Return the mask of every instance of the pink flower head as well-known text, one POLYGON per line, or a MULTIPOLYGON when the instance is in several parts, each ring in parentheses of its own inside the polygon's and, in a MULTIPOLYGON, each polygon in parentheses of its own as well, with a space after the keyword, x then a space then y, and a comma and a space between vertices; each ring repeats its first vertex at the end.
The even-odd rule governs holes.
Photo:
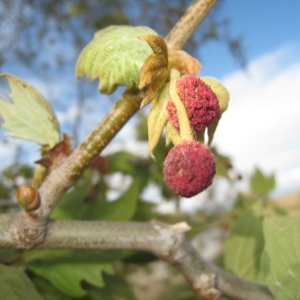
MULTIPOLYGON (((200 131, 202 130, 214 122, 220 110, 219 103, 216 95, 209 86, 204 83, 200 78, 189 74, 187 74, 177 81, 178 94, 185 107, 191 124, 195 130, 200 131)), ((176 109, 172 101, 169 101, 166 108, 167 108, 169 119, 176 129, 179 130, 179 122, 178 117, 176 113, 176 109)))
POLYGON ((175 193, 185 197, 191 197, 201 192, 211 185, 216 171, 216 167, 214 157, 209 148, 199 142, 193 141, 184 141, 170 150, 164 162, 163 169, 164 179, 167 184, 175 193))

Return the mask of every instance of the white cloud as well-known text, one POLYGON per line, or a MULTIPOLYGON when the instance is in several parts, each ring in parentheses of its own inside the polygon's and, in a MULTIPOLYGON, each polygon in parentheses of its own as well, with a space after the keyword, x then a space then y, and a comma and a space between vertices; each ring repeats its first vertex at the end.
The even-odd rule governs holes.
POLYGON ((300 120, 299 116, 300 110, 300 58, 286 64, 293 55, 292 48, 284 48, 255 60, 250 64, 247 72, 238 71, 225 77, 223 82, 230 92, 231 96, 229 109, 223 116, 215 136, 215 143, 221 151, 231 156, 234 160, 236 167, 242 171, 251 172, 255 166, 261 167, 264 171, 277 173, 278 182, 278 191, 289 190, 300 187, 300 182, 294 174, 299 174, 300 162, 300 120))

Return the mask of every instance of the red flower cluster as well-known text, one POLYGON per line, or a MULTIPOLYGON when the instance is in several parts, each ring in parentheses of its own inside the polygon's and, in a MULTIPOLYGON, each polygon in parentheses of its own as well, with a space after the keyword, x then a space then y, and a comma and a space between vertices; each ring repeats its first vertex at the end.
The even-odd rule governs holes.
POLYGON ((165 160, 163 167, 163 172, 165 181, 170 188, 176 193, 184 197, 191 197, 201 192, 211 185, 216 171, 216 167, 214 157, 209 148, 199 142, 193 141, 183 141, 183 143, 176 146, 170 150, 165 160))
MULTIPOLYGON (((200 78, 189 74, 187 74, 177 81, 178 92, 179 96, 185 107, 191 124, 195 130, 200 131, 202 130, 214 122, 220 110, 218 100, 216 95, 209 86, 204 83, 200 78)), ((179 130, 179 122, 178 117, 176 113, 176 109, 172 101, 169 101, 166 108, 167 108, 169 119, 176 129, 179 130)))

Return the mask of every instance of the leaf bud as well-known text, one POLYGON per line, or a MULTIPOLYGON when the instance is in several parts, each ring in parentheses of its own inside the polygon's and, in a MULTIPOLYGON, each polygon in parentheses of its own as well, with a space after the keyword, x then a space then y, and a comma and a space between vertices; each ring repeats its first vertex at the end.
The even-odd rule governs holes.
POLYGON ((16 193, 16 197, 19 204, 25 211, 32 211, 37 209, 40 205, 40 197, 38 191, 34 188, 33 187, 24 185, 18 188, 16 193))

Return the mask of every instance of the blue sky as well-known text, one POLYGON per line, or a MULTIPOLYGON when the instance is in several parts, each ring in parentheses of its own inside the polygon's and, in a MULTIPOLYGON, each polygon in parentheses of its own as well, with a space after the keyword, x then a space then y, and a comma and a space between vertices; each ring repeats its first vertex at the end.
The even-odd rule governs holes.
POLYGON ((245 173, 250 173, 254 166, 260 167, 267 172, 275 172, 277 176, 278 187, 275 194, 280 195, 300 188, 300 121, 299 117, 300 107, 300 36, 299 32, 300 24, 300 0, 225 0, 222 14, 230 18, 232 32, 242 36, 249 64, 246 73, 239 70, 237 64, 229 55, 225 48, 212 43, 203 51, 204 65, 202 76, 215 76, 223 81, 232 94, 229 109, 224 115, 217 132, 215 142, 219 148, 233 157, 236 166, 245 173))
MULTIPOLYGON (((249 64, 246 72, 240 70, 237 63, 230 54, 227 48, 219 43, 211 42, 201 49, 201 55, 203 67, 200 76, 212 76, 222 80, 231 93, 231 97, 229 109, 223 116, 216 134, 214 143, 219 147, 221 151, 233 158, 235 166, 246 175, 251 173, 255 166, 261 167, 265 172, 277 174, 278 186, 275 195, 281 195, 300 188, 300 119, 298 115, 300 111, 300 17, 300 0, 224 0, 222 7, 221 15, 230 19, 230 29, 233 36, 242 36, 247 58, 249 64)), ((74 75, 73 70, 64 70, 60 76, 66 78, 67 85, 63 80, 43 82, 29 70, 19 68, 16 62, 10 70, 9 66, 5 71, 13 73, 27 80, 44 94, 52 103, 56 103, 58 117, 64 127, 78 112, 75 107, 68 107, 64 105, 57 105, 62 98, 69 99, 73 96, 69 84, 74 84, 74 75)), ((107 109, 109 101, 100 103, 98 114, 89 114, 94 110, 94 105, 87 105, 86 109, 89 117, 82 122, 85 127, 84 135, 96 124, 107 109)), ((131 149, 130 143, 125 142, 130 134, 134 134, 131 126, 126 126, 118 136, 118 140, 111 145, 108 150, 113 149, 120 145, 131 149)), ((12 149, 8 145, 2 143, 0 147, 1 163, 7 162, 12 149)), ((35 157, 29 156, 24 158, 32 161, 38 158, 39 153, 35 152, 35 157)), ((18 145, 21 141, 10 139, 10 145, 18 145)))
MULTIPOLYGON (((300 8, 300 0, 224 0, 222 7, 221 15, 230 19, 230 29, 233 36, 241 36, 245 47, 247 57, 249 61, 274 50, 290 45, 296 45, 300 46, 300 35, 299 31, 300 25, 300 20, 299 16, 300 8)), ((203 71, 205 75, 213 73, 217 76, 223 76, 238 68, 236 61, 230 56, 227 49, 212 41, 208 46, 201 50, 202 51, 205 65, 203 71)))

